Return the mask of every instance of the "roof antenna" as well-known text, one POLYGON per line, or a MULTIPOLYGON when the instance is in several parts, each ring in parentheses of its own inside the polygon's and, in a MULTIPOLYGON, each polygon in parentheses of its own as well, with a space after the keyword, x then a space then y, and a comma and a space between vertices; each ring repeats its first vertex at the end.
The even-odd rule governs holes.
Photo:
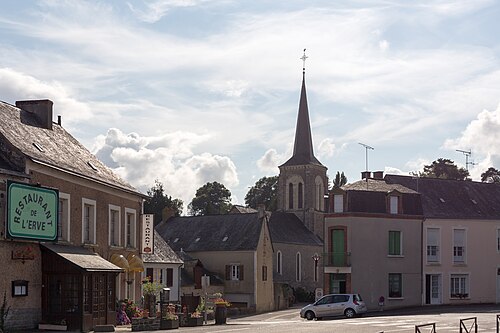
POLYGON ((303 62, 303 75, 305 75, 305 62, 308 57, 308 55, 307 57, 305 53, 306 51, 305 47, 303 51, 304 52, 302 57, 300 58, 303 62))
POLYGON ((473 162, 474 161, 469 162, 469 158, 472 154, 472 152, 470 148, 468 151, 456 149, 458 150, 455 151, 463 153, 465 155, 466 161, 465 166, 466 164, 466 169, 468 172, 468 166, 471 165, 473 166, 477 164, 473 162))
MULTIPOLYGON (((365 148, 365 164, 366 170, 364 171, 368 172, 368 150, 374 150, 374 148, 370 146, 363 143, 358 142, 358 144, 359 144, 365 148)), ((367 188, 368 190, 368 176, 366 176, 367 188)))

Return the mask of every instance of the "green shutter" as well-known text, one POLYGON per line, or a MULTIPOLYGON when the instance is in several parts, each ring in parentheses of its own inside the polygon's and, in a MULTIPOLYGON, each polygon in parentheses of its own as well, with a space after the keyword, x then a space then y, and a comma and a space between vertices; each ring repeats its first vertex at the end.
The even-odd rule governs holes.
POLYGON ((389 231, 389 255, 401 255, 401 235, 400 231, 389 231))

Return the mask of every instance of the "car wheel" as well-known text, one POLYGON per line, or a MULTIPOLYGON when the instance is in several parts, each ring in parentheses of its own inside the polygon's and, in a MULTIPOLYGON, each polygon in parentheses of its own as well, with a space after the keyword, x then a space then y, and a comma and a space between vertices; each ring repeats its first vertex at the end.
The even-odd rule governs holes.
POLYGON ((344 313, 345 317, 350 318, 351 318, 355 317, 356 313, 353 309, 349 308, 344 311, 344 313))
POLYGON ((308 320, 313 320, 315 317, 314 313, 311 311, 307 311, 305 314, 305 318, 308 320))

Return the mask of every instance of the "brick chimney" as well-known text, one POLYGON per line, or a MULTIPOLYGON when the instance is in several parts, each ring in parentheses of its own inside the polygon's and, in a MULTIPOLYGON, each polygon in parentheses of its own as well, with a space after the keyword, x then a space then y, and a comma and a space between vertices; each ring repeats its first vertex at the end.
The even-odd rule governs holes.
MULTIPOLYGON (((162 221, 166 221, 172 217, 176 216, 175 215, 175 210, 173 208, 169 207, 164 207, 162 211, 162 221)), ((159 221, 155 222, 157 223, 161 222, 159 221)))
POLYGON ((47 99, 42 100, 32 100, 16 101, 16 107, 22 109, 31 113, 35 115, 40 124, 40 127, 47 129, 52 130, 53 103, 53 102, 47 99))
POLYGON ((382 180, 383 178, 383 173, 385 172, 381 171, 374 171, 373 174, 373 178, 375 179, 382 180))
POLYGON ((369 171, 362 171, 361 174, 361 179, 367 179, 371 178, 371 172, 369 171))

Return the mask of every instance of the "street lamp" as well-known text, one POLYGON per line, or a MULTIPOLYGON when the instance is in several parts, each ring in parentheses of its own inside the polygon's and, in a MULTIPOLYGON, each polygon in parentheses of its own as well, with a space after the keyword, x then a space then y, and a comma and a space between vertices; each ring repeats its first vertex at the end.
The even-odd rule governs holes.
POLYGON ((312 258, 314 261, 314 281, 317 282, 318 280, 318 263, 321 258, 316 252, 312 257, 312 258))

